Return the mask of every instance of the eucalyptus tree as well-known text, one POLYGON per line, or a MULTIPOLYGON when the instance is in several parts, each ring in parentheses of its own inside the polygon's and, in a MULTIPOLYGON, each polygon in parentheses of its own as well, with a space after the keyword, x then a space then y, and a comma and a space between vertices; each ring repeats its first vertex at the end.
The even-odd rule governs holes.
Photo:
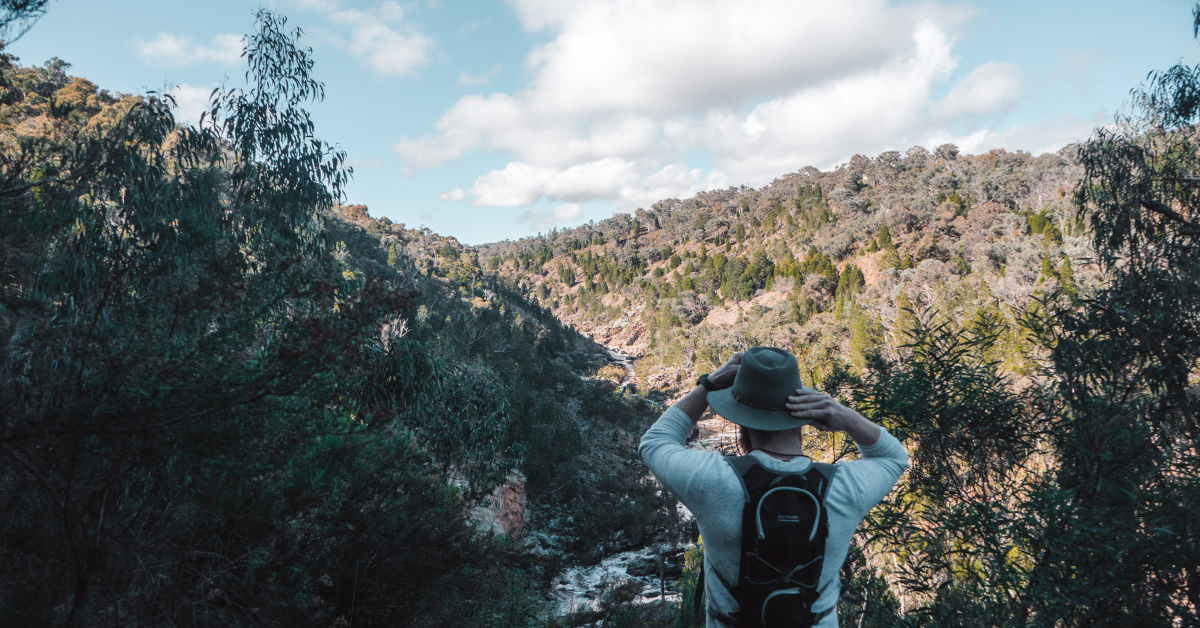
POLYGON ((454 594, 440 577, 481 559, 458 502, 429 469, 429 456, 397 422, 439 394, 439 366, 389 322, 409 304, 393 267, 350 268, 326 221, 350 174, 341 151, 315 137, 304 103, 322 97, 322 86, 311 76, 312 58, 280 16, 263 11, 244 51, 248 66, 246 90, 217 91, 199 126, 177 126, 168 94, 111 98, 98 91, 76 102, 64 90, 92 89, 82 82, 61 86, 19 80, 25 71, 3 57, 4 119, 0 142, 0 505, 0 625, 309 625, 352 616, 362 623, 402 624, 454 594))
MULTIPOLYGON (((1195 383, 1200 363, 1200 138, 1200 66, 1179 65, 1149 75, 1146 86, 1133 90, 1130 107, 1112 125, 1098 129, 1078 154, 1085 172, 1073 200, 1090 227, 1095 260, 1108 278, 1103 287, 1034 324, 1049 351, 1055 421, 1052 433, 1060 467, 1041 495, 1047 530, 1029 591, 1029 616, 1039 623, 1082 626, 1197 625, 1200 600, 1200 427, 1197 423, 1200 393, 1195 383)), ((1200 33, 1200 4, 1193 12, 1195 32, 1200 33)))

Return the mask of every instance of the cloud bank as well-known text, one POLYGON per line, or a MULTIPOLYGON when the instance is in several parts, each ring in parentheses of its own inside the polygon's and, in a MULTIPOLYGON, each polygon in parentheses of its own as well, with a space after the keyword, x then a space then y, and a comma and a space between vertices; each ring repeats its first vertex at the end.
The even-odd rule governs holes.
POLYGON ((410 20, 400 2, 389 0, 367 8, 348 8, 339 0, 285 0, 288 5, 302 10, 315 12, 321 16, 321 22, 305 28, 307 44, 318 48, 329 47, 345 51, 376 74, 398 77, 412 76, 416 69, 429 63, 436 41, 410 20))
POLYGON ((627 210, 664 198, 739 183, 760 184, 807 165, 829 167, 857 152, 864 154, 957 140, 973 151, 1028 133, 1020 129, 988 130, 988 120, 1014 108, 1024 92, 1022 74, 1011 64, 990 62, 971 69, 956 84, 947 84, 959 65, 953 51, 955 32, 968 15, 960 8, 932 3, 897 6, 881 0, 803 3, 783 0, 660 0, 633 3, 622 0, 509 0, 526 31, 549 38, 525 58, 530 82, 517 92, 464 95, 439 118, 432 134, 402 138, 393 146, 407 171, 444 166, 476 151, 500 152, 512 158, 506 167, 480 174, 460 196, 477 206, 528 207, 541 200, 571 204, 600 200, 627 210), (707 173, 685 163, 688 151, 703 151, 714 164, 707 173))
POLYGON ((138 57, 146 64, 163 67, 176 67, 204 63, 213 63, 225 66, 234 65, 240 61, 245 41, 243 36, 227 33, 219 34, 213 37, 209 45, 197 44, 185 37, 181 37, 165 32, 160 32, 155 38, 147 41, 137 37, 132 42, 138 57))
POLYGON ((341 31, 335 36, 337 44, 379 74, 395 76, 409 76, 418 67, 429 62, 428 55, 434 41, 405 20, 405 12, 398 2, 388 1, 371 10, 345 9, 337 8, 333 2, 325 12, 332 24, 339 26, 341 31))

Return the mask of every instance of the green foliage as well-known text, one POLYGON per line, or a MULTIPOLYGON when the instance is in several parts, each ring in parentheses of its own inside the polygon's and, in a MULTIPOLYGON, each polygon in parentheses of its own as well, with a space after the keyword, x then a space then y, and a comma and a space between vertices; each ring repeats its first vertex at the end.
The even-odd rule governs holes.
MULTIPOLYGON (((774 265, 763 251, 758 251, 751 263, 741 258, 731 258, 724 262, 719 274, 720 278, 718 284, 722 293, 725 297, 741 301, 751 298, 756 290, 766 287, 767 283, 774 277, 774 265)), ((723 254, 714 258, 723 258, 723 254)))
POLYGON ((1041 211, 1035 214, 1027 209, 1026 218, 1027 232, 1031 234, 1043 234, 1046 228, 1052 224, 1045 207, 1041 211))
MULTIPOLYGON (((855 393, 855 403, 906 442, 914 462, 901 488, 868 516, 866 526, 875 550, 896 556, 899 601, 907 610, 904 622, 923 625, 1070 626, 1195 625, 1197 545, 1192 523, 1200 492, 1194 416, 1198 408, 1193 376, 1200 364, 1200 299, 1192 288, 1200 278, 1197 244, 1200 200, 1192 186, 1178 183, 1196 169, 1193 125, 1200 116, 1195 94, 1200 72, 1178 67, 1151 77, 1149 89, 1134 91, 1135 113, 1099 131, 1079 152, 1085 175, 1075 197, 1078 211, 1088 218, 1094 249, 1105 270, 1105 283, 1086 296, 1078 289, 1069 258, 1057 270, 1049 255, 1042 257, 1041 280, 1056 283, 1022 321, 1045 359, 1032 387, 1015 386, 999 369, 998 344, 1013 332, 997 307, 985 306, 961 329, 946 321, 923 325, 913 320, 895 327, 913 330, 906 361, 894 363, 875 357, 855 393)), ((1053 227, 1034 214, 1029 227, 1054 242, 1053 227)), ((939 321, 937 312, 926 312, 924 320, 939 321)), ((896 306, 908 305, 903 291, 896 306)))
POLYGON ((858 267, 852 264, 848 264, 839 276, 835 294, 836 305, 835 306, 835 317, 840 319, 843 315, 843 311, 847 302, 852 300, 854 296, 861 291, 865 282, 863 273, 858 267))
POLYGON ((942 324, 914 328, 909 360, 895 364, 871 357, 869 375, 855 393, 855 404, 909 445, 913 462, 900 487, 869 515, 862 525, 878 551, 896 553, 910 619, 929 625, 955 625, 965 617, 987 618, 989 625, 1015 625, 1023 615, 1009 592, 1028 591, 1029 571, 1042 529, 1036 524, 1039 502, 1029 497, 1028 488, 1037 484, 1040 466, 1037 444, 1045 426, 1041 415, 1029 413, 996 363, 982 360, 999 335, 994 324, 986 324, 967 331, 942 324))
POLYGON ((795 277, 798 282, 803 282, 808 275, 818 275, 822 277, 821 289, 830 294, 834 294, 840 282, 839 273, 831 258, 811 246, 806 256, 799 265, 796 271, 795 277))
MULTIPOLYGON (((678 627, 683 628, 692 628, 696 626, 694 612, 697 594, 703 597, 704 591, 697 591, 700 572, 703 568, 704 546, 698 543, 688 548, 685 554, 683 573, 676 585, 680 598, 678 610, 678 627)), ((707 614, 701 616, 702 621, 706 620, 707 614)))
POLYGON ((723 270, 723 278, 721 284, 721 293, 726 299, 743 300, 749 297, 753 293, 752 283, 743 281, 747 264, 739 258, 731 258, 725 264, 723 270))
POLYGON ((946 203, 950 204, 952 210, 957 215, 964 216, 968 214, 970 209, 970 201, 969 197, 962 197, 957 191, 953 191, 949 195, 939 192, 936 202, 939 205, 946 203))
POLYGON ((895 246, 892 240, 891 234, 888 227, 885 223, 880 228, 876 238, 878 241, 878 247, 889 251, 894 250, 895 246))
POLYGON ((574 285, 576 280, 574 268, 568 265, 564 266, 560 261, 556 267, 559 278, 568 288, 574 285))
POLYGON ((797 194, 794 203, 799 218, 799 222, 807 231, 814 232, 818 230, 824 225, 834 220, 834 215, 829 207, 819 184, 814 185, 802 185, 797 188, 797 194))
MULTIPOLYGON (((343 155, 311 136, 312 122, 298 104, 321 96, 321 86, 310 78, 311 60, 277 15, 259 12, 259 32, 248 40, 250 90, 218 94, 202 128, 177 128, 167 104, 153 98, 99 99, 50 136, 29 136, 1 199, 4 277, 0 323, 9 350, 0 368, 5 422, 0 493, 13 516, 4 519, 2 624, 145 624, 238 625, 327 621, 352 613, 366 622, 407 623, 440 603, 427 592, 457 586, 444 578, 490 553, 462 523, 460 501, 429 470, 430 458, 393 419, 425 407, 439 387, 420 346, 380 329, 410 302, 390 266, 347 267, 344 244, 333 245, 326 219, 348 176, 343 155), (48 164, 58 164, 56 177, 44 177, 48 164)), ((21 102, 1 116, 11 124, 32 113, 21 102)), ((11 86, 29 73, 6 65, 2 78, 11 86)))
POLYGON ((755 254, 752 262, 746 268, 744 272, 747 276, 750 284, 756 289, 765 288, 768 282, 774 275, 775 265, 763 250, 759 250, 755 254))
POLYGON ((865 279, 861 269, 852 264, 848 264, 843 270, 838 279, 835 295, 840 299, 860 292, 865 284, 865 279))
POLYGON ((1200 438, 1193 418, 1199 408, 1192 378, 1200 363, 1200 302, 1194 287, 1200 276, 1196 220, 1200 207, 1194 187, 1183 182, 1197 171, 1193 125, 1200 115, 1194 95, 1200 82, 1196 68, 1179 66, 1151 75, 1147 88, 1133 91, 1133 111, 1112 127, 1100 128, 1080 152, 1084 175, 1074 199, 1080 214, 1089 220, 1093 246, 1108 275, 1108 284, 1089 297, 1055 308, 1030 324, 1049 351, 1052 373, 1046 392, 1058 402, 1054 442, 1061 459, 1053 492, 1044 496, 1052 512, 1045 545, 1054 549, 1043 556, 1033 576, 1038 586, 1057 593, 1035 600, 1039 613, 1060 618, 1068 625, 1130 625, 1142 623, 1196 622, 1196 564, 1200 564, 1193 524, 1200 466, 1195 447, 1200 438), (1105 539, 1103 550, 1085 540, 1099 531, 1105 539), (1077 573, 1104 574, 1081 581, 1077 573))
POLYGON ((963 276, 969 275, 971 272, 971 267, 969 263, 964 260, 961 256, 956 255, 950 259, 950 271, 956 275, 963 276))
POLYGON ((1064 255, 1062 264, 1058 272, 1059 281, 1063 291, 1067 294, 1072 297, 1078 296, 1079 292, 1078 287, 1075 282, 1073 267, 1068 256, 1064 255))
POLYGON ((851 336, 849 345, 850 353, 850 362, 860 373, 873 360, 880 354, 884 341, 882 324, 877 315, 872 316, 870 312, 864 310, 855 302, 851 301, 848 316, 851 336))
POLYGON ((1054 266, 1049 257, 1044 255, 1041 262, 1040 271, 1038 279, 1038 283, 1059 278, 1058 274, 1054 266))
POLYGON ((1062 232, 1057 224, 1050 223, 1043 229, 1042 233, 1044 237, 1048 242, 1056 244, 1063 244, 1063 236, 1062 232))
MULTIPOLYGON (((486 494, 517 466, 527 473, 530 498, 548 508, 586 497, 600 500, 594 511, 578 513, 562 534, 591 541, 572 550, 590 557, 598 544, 645 543, 681 530, 672 499, 643 484, 639 469, 590 470, 577 463, 584 442, 576 420, 637 431, 652 417, 649 409, 580 380, 567 365, 574 337, 519 287, 482 272, 477 252, 448 239, 369 218, 365 207, 337 204, 347 175, 341 154, 312 136, 312 122, 300 105, 321 95, 309 56, 275 14, 264 11, 248 49, 250 90, 218 94, 202 128, 177 128, 168 105, 153 98, 116 98, 67 75, 62 61, 31 69, 0 63, 7 100, 0 104, 0 131, 50 112, 50 95, 64 103, 54 134, 27 135, 13 148, 0 210, 0 316, 0 335, 7 345, 0 367, 0 402, 6 422, 0 437, 0 496, 13 515, 2 520, 0 623, 18 625, 339 625, 352 620, 374 625, 489 625, 532 618, 540 602, 512 592, 542 586, 537 574, 519 573, 515 549, 480 536, 467 525, 467 502, 486 494)), ((585 251, 580 260, 602 279, 628 285, 643 262, 585 251)), ((542 271, 554 252, 538 245, 488 260, 542 271)), ((604 308, 585 291, 581 307, 604 308)))
POLYGON ((815 314, 819 312, 819 306, 811 297, 799 297, 791 302, 789 315, 791 322, 803 325, 815 314))
POLYGON ((895 335, 899 344, 907 344, 913 331, 918 328, 919 322, 913 309, 914 306, 908 296, 907 291, 901 289, 896 299, 896 303, 897 317, 894 326, 895 335))

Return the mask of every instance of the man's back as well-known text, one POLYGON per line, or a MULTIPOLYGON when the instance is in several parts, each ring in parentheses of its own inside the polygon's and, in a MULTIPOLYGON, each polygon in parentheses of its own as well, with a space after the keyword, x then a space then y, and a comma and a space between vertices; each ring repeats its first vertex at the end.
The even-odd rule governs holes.
MULTIPOLYGON (((705 586, 709 601, 709 627, 733 626, 727 614, 737 610, 737 605, 727 587, 737 584, 740 557, 742 511, 745 498, 741 482, 732 467, 717 453, 685 449, 685 441, 693 426, 692 419, 676 407, 671 407, 643 437, 638 452, 655 476, 695 515, 705 545, 706 559, 705 586)), ((829 532, 825 546, 825 557, 819 585, 822 592, 813 608, 817 614, 835 606, 840 590, 838 572, 846 556, 852 536, 864 515, 888 493, 908 465, 908 456, 899 442, 884 430, 875 444, 859 447, 863 456, 861 460, 841 462, 825 499, 829 532)), ((805 473, 810 467, 811 459, 799 457, 784 461, 755 450, 752 454, 767 469, 781 473, 805 473)), ((838 626, 835 612, 827 615, 818 625, 823 628, 838 626)))

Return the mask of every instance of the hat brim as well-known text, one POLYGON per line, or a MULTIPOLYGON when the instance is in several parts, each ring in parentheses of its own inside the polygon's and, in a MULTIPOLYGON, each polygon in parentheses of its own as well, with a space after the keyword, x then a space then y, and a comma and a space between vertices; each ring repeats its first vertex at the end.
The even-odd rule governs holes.
POLYGON ((708 403, 717 414, 736 424, 764 431, 780 431, 792 429, 811 423, 811 420, 798 419, 794 417, 785 409, 776 410, 751 407, 740 402, 733 398, 730 388, 708 392, 706 396, 708 403))

